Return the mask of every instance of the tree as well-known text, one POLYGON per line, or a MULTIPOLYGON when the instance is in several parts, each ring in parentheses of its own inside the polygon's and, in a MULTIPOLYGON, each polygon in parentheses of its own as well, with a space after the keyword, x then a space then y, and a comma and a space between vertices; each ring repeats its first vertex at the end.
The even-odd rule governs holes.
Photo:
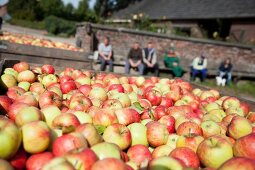
POLYGON ((44 16, 45 19, 47 16, 54 15, 60 17, 64 15, 63 12, 64 14, 64 5, 62 1, 63 0, 40 0, 39 3, 39 5, 43 12, 44 16))
POLYGON ((85 20, 86 16, 87 12, 88 14, 89 9, 88 0, 81 0, 79 3, 78 7, 75 11, 76 18, 79 20, 85 20))

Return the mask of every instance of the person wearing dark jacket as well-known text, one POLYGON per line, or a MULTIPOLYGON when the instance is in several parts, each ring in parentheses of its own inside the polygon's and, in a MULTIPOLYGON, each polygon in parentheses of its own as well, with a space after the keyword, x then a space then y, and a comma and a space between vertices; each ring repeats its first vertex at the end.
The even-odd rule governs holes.
POLYGON ((219 69, 219 77, 222 78, 226 77, 227 81, 227 83, 231 82, 232 75, 231 73, 233 65, 232 64, 230 58, 228 58, 220 64, 219 69))
POLYGON ((157 56, 155 48, 153 48, 153 46, 152 42, 149 42, 147 46, 147 48, 144 48, 143 53, 143 61, 145 69, 145 71, 148 71, 148 69, 153 69, 155 76, 159 77, 159 67, 157 61, 157 56))
POLYGON ((130 70, 130 68, 134 68, 139 70, 139 74, 142 75, 143 75, 144 71, 143 57, 143 53, 141 48, 140 47, 138 42, 134 43, 132 48, 130 50, 128 54, 127 59, 125 66, 125 74, 129 74, 130 70))
POLYGON ((4 16, 6 16, 7 12, 7 6, 9 2, 9 0, 0 0, 0 35, 2 34, 2 30, 1 29, 2 29, 2 25, 4 16))

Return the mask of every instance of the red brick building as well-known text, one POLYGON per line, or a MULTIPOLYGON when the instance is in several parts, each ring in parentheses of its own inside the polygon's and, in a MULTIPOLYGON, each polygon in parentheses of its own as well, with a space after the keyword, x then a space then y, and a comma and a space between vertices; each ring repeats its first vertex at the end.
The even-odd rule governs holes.
POLYGON ((206 36, 210 38, 218 36, 224 39, 229 39, 235 42, 247 42, 255 44, 255 0, 141 0, 137 2, 128 6, 128 7, 113 14, 112 19, 116 21, 139 21, 139 18, 147 15, 152 22, 161 26, 166 26, 166 32, 171 33, 171 30, 176 30, 181 31, 193 36, 199 37, 206 36))

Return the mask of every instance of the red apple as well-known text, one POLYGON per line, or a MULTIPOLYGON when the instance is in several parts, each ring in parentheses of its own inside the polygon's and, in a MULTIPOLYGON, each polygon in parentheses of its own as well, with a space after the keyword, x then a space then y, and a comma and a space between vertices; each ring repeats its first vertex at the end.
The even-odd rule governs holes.
POLYGON ((123 107, 120 101, 116 99, 109 99, 105 101, 104 101, 101 107, 103 108, 107 108, 111 109, 116 110, 123 108, 123 107))
POLYGON ((49 105, 54 105, 60 108, 62 104, 62 102, 61 97, 57 94, 51 91, 46 91, 42 93, 39 98, 39 104, 40 108, 42 108, 49 105))
POLYGON ((40 95, 41 94, 45 91, 45 89, 42 84, 38 82, 33 82, 35 83, 32 83, 29 90, 32 92, 34 92, 40 95))
POLYGON ((63 94, 66 94, 70 92, 71 91, 76 89, 76 85, 74 81, 68 81, 60 84, 60 88, 63 94))
POLYGON ((23 71, 18 74, 17 81, 20 82, 27 82, 31 83, 35 82, 36 78, 35 74, 31 71, 30 70, 27 70, 23 71))
POLYGON ((61 85, 62 84, 69 81, 73 81, 73 78, 69 76, 65 75, 63 77, 62 75, 59 79, 61 85))
POLYGON ((167 111, 166 107, 161 105, 159 106, 158 106, 153 109, 154 111, 155 120, 158 120, 162 117, 168 114, 167 111))
POLYGON ((240 107, 243 111, 244 116, 247 116, 249 114, 250 110, 249 105, 246 103, 242 103, 241 102, 240 107))
POLYGON ((167 156, 163 156, 152 160, 153 161, 150 161, 147 169, 150 170, 157 170, 162 168, 163 169, 168 169, 166 170, 172 169, 177 170, 181 170, 186 169, 183 167, 185 167, 180 161, 174 158, 167 156))
POLYGON ((54 74, 55 72, 55 70, 53 66, 48 64, 44 65, 43 65, 41 69, 42 69, 42 73, 47 74, 54 74))
POLYGON ((152 89, 153 90, 148 91, 145 95, 144 97, 148 100, 150 101, 150 102, 153 106, 157 106, 161 103, 162 97, 160 92, 156 90, 152 89))
POLYGON ((140 117, 139 113, 135 110, 131 108, 124 108, 122 109, 116 110, 115 113, 118 119, 118 121, 119 123, 124 125, 126 126, 133 123, 138 122, 140 122, 140 117))
POLYGON ((75 129, 74 128, 78 127, 80 125, 80 121, 78 119, 74 114, 70 113, 61 113, 61 114, 56 116, 53 120, 52 125, 53 128, 62 128, 64 131, 64 129, 71 130, 71 131, 75 129))
POLYGON ((128 170, 128 168, 126 164, 122 161, 118 159, 114 158, 107 158, 96 162, 92 167, 91 170, 101 170, 106 168, 107 166, 107 169, 112 170, 128 170))
POLYGON ((156 121, 153 121, 146 124, 147 130, 147 137, 148 141, 151 146, 155 147, 166 144, 168 139, 169 133, 167 129, 166 125, 164 125, 156 121))
POLYGON ((10 99, 14 100, 19 96, 23 95, 25 92, 25 90, 23 88, 16 86, 9 88, 6 94, 10 99))
POLYGON ((29 105, 24 103, 13 103, 9 108, 8 116, 11 120, 15 121, 15 118, 19 111, 26 107, 29 107, 29 105))
POLYGON ((237 157, 244 157, 252 159, 255 159, 255 134, 253 133, 251 134, 250 134, 246 136, 239 138, 235 143, 233 147, 234 155, 237 157))
POLYGON ((17 97, 15 101, 13 102, 18 103, 24 103, 29 105, 32 106, 38 107, 38 102, 35 96, 31 94, 32 95, 24 95, 17 97))
POLYGON ((30 68, 29 64, 26 62, 20 62, 16 64, 13 66, 13 69, 17 71, 17 72, 21 72, 27 70, 31 69, 30 68))
POLYGON ((109 109, 99 109, 95 114, 93 118, 93 124, 96 125, 101 125, 106 127, 112 124, 117 123, 118 123, 118 120, 116 115, 113 110, 109 109))
POLYGON ((167 129, 169 133, 170 134, 175 132, 175 121, 174 117, 173 117, 169 115, 164 115, 166 116, 161 117, 159 120, 160 123, 166 125, 167 129))
POLYGON ((15 121, 16 125, 20 127, 30 122, 42 120, 44 119, 43 115, 40 110, 36 107, 32 106, 27 106, 29 107, 25 107, 21 109, 15 117, 15 121))
POLYGON ((199 145, 204 139, 202 136, 194 134, 187 134, 189 135, 185 135, 179 136, 176 142, 176 147, 187 147, 191 149, 195 152, 196 152, 199 145))
POLYGON ((234 108, 240 107, 240 103, 241 104, 239 100, 240 99, 238 99, 234 97, 230 97, 226 98, 223 102, 222 105, 225 110, 231 107, 236 107, 234 108))
POLYGON ((147 146, 139 144, 132 146, 128 149, 127 154, 129 158, 129 160, 133 162, 139 167, 143 162, 147 162, 151 160, 152 159, 152 155, 147 146))
POLYGON ((122 85, 120 84, 113 84, 109 86, 108 91, 115 90, 121 93, 124 93, 124 89, 122 85))
POLYGON ((87 148, 88 146, 88 144, 86 140, 83 136, 83 135, 77 132, 71 132, 73 133, 66 134, 57 138, 53 143, 53 147, 52 151, 55 156, 62 156, 66 154, 72 150, 82 148, 87 148))
POLYGON ((197 124, 193 122, 189 121, 185 122, 184 122, 178 126, 176 133, 179 135, 187 135, 192 133, 193 134, 202 135, 202 131, 201 127, 197 124))
POLYGON ((12 105, 12 101, 8 96, 2 95, 0 97, 0 113, 7 114, 9 111, 10 106, 12 105))
POLYGON ((218 170, 238 170, 236 169, 241 170, 254 170, 255 168, 255 161, 252 159, 241 157, 237 157, 230 159, 223 164, 218 170))
POLYGON ((172 105, 173 107, 173 101, 169 98, 163 96, 162 99, 161 103, 159 104, 166 107, 167 108, 171 107, 172 105))
POLYGON ((78 89, 84 96, 88 97, 89 94, 92 89, 93 88, 89 85, 85 84, 83 85, 81 85, 78 89))
POLYGON ((25 151, 23 149, 19 149, 17 153, 15 154, 13 158, 12 157, 10 161, 9 161, 13 167, 17 170, 23 170, 25 168, 27 159, 27 155, 25 151))
POLYGON ((181 148, 177 148, 172 151, 169 156, 170 156, 179 160, 184 163, 185 166, 191 168, 198 169, 200 166, 200 162, 198 157, 196 153, 192 150, 186 147, 179 147, 181 148))
POLYGON ((70 100, 69 108, 75 110, 80 111, 87 112, 88 110, 92 105, 92 103, 90 99, 84 96, 78 96, 78 97, 71 99, 70 100))
POLYGON ((51 160, 55 157, 54 156, 51 152, 41 152, 43 153, 34 154, 29 157, 26 163, 26 169, 29 170, 41 170, 43 167, 45 165, 51 160))

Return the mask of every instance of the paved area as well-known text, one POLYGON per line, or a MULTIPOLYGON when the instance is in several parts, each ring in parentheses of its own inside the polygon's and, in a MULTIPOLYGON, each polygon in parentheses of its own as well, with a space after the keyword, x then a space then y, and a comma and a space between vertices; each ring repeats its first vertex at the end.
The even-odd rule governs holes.
POLYGON ((47 39, 57 42, 68 43, 72 45, 75 45, 75 38, 64 38, 51 36, 47 36, 47 32, 43 30, 38 30, 27 28, 22 27, 18 26, 11 25, 7 23, 4 23, 3 26, 3 30, 6 31, 10 32, 23 34, 27 34, 35 36, 39 38, 47 39))

